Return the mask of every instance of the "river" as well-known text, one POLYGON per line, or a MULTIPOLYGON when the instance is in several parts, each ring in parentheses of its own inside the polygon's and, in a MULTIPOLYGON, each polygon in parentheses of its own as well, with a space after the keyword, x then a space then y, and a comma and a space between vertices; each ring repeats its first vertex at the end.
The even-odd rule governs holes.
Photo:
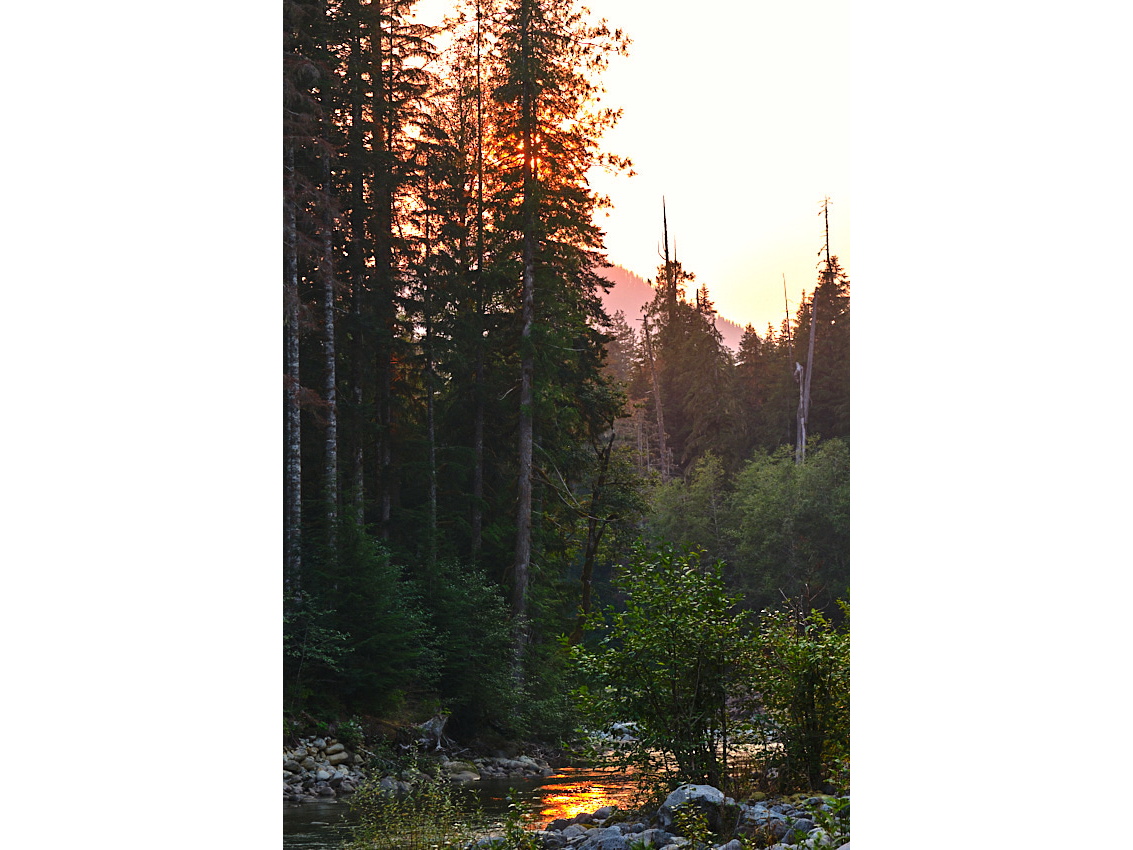
MULTIPOLYGON (((588 767, 574 768, 566 767, 549 777, 528 780, 514 779, 484 780, 461 786, 475 792, 484 813, 492 818, 501 818, 506 811, 508 790, 513 788, 526 823, 535 829, 557 818, 567 818, 611 804, 627 805, 636 789, 633 778, 620 771, 600 770, 588 767)), ((349 837, 350 817, 348 804, 344 802, 313 802, 293 804, 284 802, 283 829, 285 850, 329 850, 340 847, 349 837)))

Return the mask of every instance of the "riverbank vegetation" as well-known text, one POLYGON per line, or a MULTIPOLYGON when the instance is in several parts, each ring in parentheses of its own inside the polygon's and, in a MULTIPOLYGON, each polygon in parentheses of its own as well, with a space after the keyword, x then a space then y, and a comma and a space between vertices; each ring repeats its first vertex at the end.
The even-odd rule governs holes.
POLYGON ((629 48, 623 33, 565 0, 467 0, 446 21, 417 21, 413 2, 284 3, 283 132, 285 515, 283 638, 285 735, 329 729, 400 747, 405 729, 429 721, 433 742, 489 749, 522 740, 577 747, 583 727, 613 720, 636 723, 642 740, 667 755, 673 778, 735 781, 738 764, 730 747, 744 735, 763 735, 762 780, 788 787, 842 782, 847 756, 848 616, 837 603, 849 597, 849 276, 827 247, 812 290, 778 328, 748 328, 736 352, 716 332, 709 287, 665 250, 640 327, 603 309, 606 259, 594 215, 604 204, 586 182, 590 168, 630 169, 629 160, 601 148, 601 136, 619 117, 600 103, 602 69, 629 48))

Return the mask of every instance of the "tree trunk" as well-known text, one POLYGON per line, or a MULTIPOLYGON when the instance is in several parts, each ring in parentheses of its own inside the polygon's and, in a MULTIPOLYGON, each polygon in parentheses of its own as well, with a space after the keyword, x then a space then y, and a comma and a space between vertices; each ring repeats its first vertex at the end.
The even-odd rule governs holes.
POLYGON ((472 506, 471 525, 471 555, 474 563, 478 562, 482 541, 484 462, 484 422, 485 418, 484 389, 484 376, 482 338, 476 343, 481 347, 477 354, 475 389, 476 395, 474 417, 473 452, 472 506))
POLYGON ((806 428, 809 412, 811 381, 813 370, 814 351, 816 328, 816 298, 812 293, 811 304, 811 318, 808 348, 807 364, 800 381, 800 399, 797 418, 796 464, 804 463, 806 448, 806 428))
POLYGON ((379 435, 378 459, 380 472, 378 496, 379 504, 379 533, 382 539, 389 538, 393 488, 393 454, 392 447, 393 413, 392 381, 395 332, 393 237, 395 220, 393 142, 395 120, 392 93, 393 56, 392 49, 392 34, 384 34, 378 29, 372 39, 373 65, 377 79, 374 86, 373 138, 378 164, 375 175, 374 231, 377 322, 381 336, 376 347, 377 395, 379 435))
POLYGON ((523 226, 523 259, 521 361, 520 411, 518 441, 518 498, 515 555, 511 611, 515 630, 514 647, 515 676, 522 679, 522 654, 524 638, 531 550, 534 378, 534 356, 532 336, 535 307, 535 268, 536 238, 535 225, 534 120, 535 116, 534 87, 530 72, 531 37, 529 20, 523 23, 523 51, 526 65, 523 83, 522 113, 524 221, 523 226))
MULTIPOLYGON (((426 413, 428 460, 428 514, 426 538, 426 564, 427 576, 430 587, 434 581, 437 556, 437 539, 438 529, 436 437, 434 404, 433 315, 432 289, 430 279, 431 244, 430 217, 426 210, 425 219, 423 277, 424 336, 426 413)), ((431 196, 427 162, 426 167, 426 197, 431 196)))
POLYGON ((476 247, 477 254, 476 275, 476 337, 475 390, 471 532, 471 554, 473 563, 478 562, 482 541, 483 501, 484 423, 485 414, 484 393, 484 349, 483 328, 486 305, 485 290, 487 282, 483 272, 484 258, 483 224, 484 208, 483 185, 484 181, 483 162, 483 100, 481 42, 481 13, 480 0, 476 2, 476 80, 477 102, 476 106, 477 148, 476 154, 477 186, 476 247))
POLYGON ((610 517, 598 518, 605 492, 606 480, 613 446, 616 436, 611 423, 608 441, 600 456, 598 475, 592 489, 587 521, 587 536, 581 578, 581 593, 579 613, 576 619, 576 624, 569 637, 569 643, 574 646, 581 641, 584 629, 591 610, 592 583, 593 572, 598 548, 610 521, 610 517))
POLYGON ((512 616, 518 620, 525 616, 527 588, 531 553, 531 518, 533 451, 533 416, 534 394, 533 389, 534 359, 531 340, 534 316, 534 234, 530 230, 524 235, 523 310, 521 385, 520 389, 518 499, 514 581, 512 600, 512 616))
POLYGON ((649 326, 647 317, 642 319, 653 390, 657 423, 661 474, 662 483, 666 483, 670 478, 669 460, 666 442, 662 400, 655 366, 649 326))
POLYGON ((299 364, 299 301, 295 183, 295 160, 293 144, 289 142, 285 150, 286 193, 285 202, 285 290, 287 369, 286 393, 287 397, 287 437, 285 473, 286 513, 287 520, 285 556, 286 560, 285 581, 288 591, 296 593, 301 589, 301 484, 302 472, 300 430, 301 424, 299 404, 300 375, 299 364))
MULTIPOLYGON (((327 405, 327 422, 325 434, 324 485, 326 512, 326 530, 328 547, 333 553, 337 546, 338 506, 338 439, 336 390, 337 386, 335 335, 335 272, 333 250, 333 216, 328 202, 323 212, 323 266, 322 273, 324 288, 324 349, 325 397, 327 405)), ((330 159, 328 154, 324 162, 324 189, 329 197, 331 176, 330 159)))

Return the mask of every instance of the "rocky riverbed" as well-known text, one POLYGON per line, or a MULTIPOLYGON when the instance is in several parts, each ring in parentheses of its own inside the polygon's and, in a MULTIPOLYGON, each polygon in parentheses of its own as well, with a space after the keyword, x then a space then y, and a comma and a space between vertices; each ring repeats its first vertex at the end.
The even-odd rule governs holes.
MULTIPOLYGON (((684 785, 673 791, 659 810, 650 817, 638 817, 609 806, 568 819, 555 820, 533 834, 543 850, 635 850, 639 848, 693 848, 709 846, 716 850, 741 850, 743 838, 746 846, 765 847, 769 850, 849 850, 849 798, 814 797, 794 802, 761 802, 739 803, 709 785, 684 785), (689 807, 696 810, 702 825, 700 835, 688 826, 689 820, 680 814, 689 807), (700 840, 709 834, 703 830, 735 836, 725 843, 704 845, 700 840)), ((502 843, 502 837, 489 836, 476 843, 477 850, 487 850, 502 843)))
MULTIPOLYGON (((776 801, 754 800, 740 803, 709 785, 685 785, 674 790, 656 812, 644 815, 606 806, 589 813, 554 820, 532 834, 541 850, 644 850, 651 848, 741 850, 741 838, 746 846, 782 850, 849 850, 849 797, 799 797, 776 801), (694 809, 702 825, 700 832, 689 826, 688 809, 694 809), (724 844, 704 844, 709 833, 730 837, 724 844)), ((487 779, 532 779, 549 776, 555 771, 545 760, 530 756, 487 756, 458 760, 439 753, 425 764, 429 774, 416 769, 381 775, 365 766, 374 763, 371 753, 354 751, 332 737, 301 739, 297 745, 283 749, 284 801, 296 803, 333 800, 349 795, 373 774, 390 793, 409 792, 420 781, 442 779, 457 785, 487 779)), ((503 840, 496 835, 481 839, 471 850, 489 850, 503 840)))
POLYGON ((456 761, 441 753, 427 764, 430 774, 413 768, 395 773, 380 773, 366 766, 373 763, 371 754, 361 750, 353 751, 333 737, 310 737, 301 739, 297 745, 283 749, 283 799, 288 802, 309 802, 343 797, 353 793, 361 783, 372 776, 376 776, 381 786, 392 792, 409 792, 421 780, 440 779, 457 784, 485 779, 530 778, 550 776, 555 770, 545 761, 533 756, 503 757, 479 757, 456 761))

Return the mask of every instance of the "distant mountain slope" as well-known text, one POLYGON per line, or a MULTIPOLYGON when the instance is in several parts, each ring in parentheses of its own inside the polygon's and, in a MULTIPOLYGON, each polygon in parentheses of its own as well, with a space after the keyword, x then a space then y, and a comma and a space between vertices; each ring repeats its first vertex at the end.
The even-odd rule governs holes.
MULTIPOLYGON (((603 303, 607 311, 612 316, 618 309, 623 312, 627 320, 636 330, 640 330, 641 322, 642 308, 652 300, 655 291, 644 279, 623 267, 615 265, 607 268, 599 270, 599 274, 614 284, 609 292, 603 294, 603 303)), ((716 327, 722 335, 724 344, 734 351, 738 351, 744 331, 742 326, 721 316, 717 315, 715 322, 716 327)))

